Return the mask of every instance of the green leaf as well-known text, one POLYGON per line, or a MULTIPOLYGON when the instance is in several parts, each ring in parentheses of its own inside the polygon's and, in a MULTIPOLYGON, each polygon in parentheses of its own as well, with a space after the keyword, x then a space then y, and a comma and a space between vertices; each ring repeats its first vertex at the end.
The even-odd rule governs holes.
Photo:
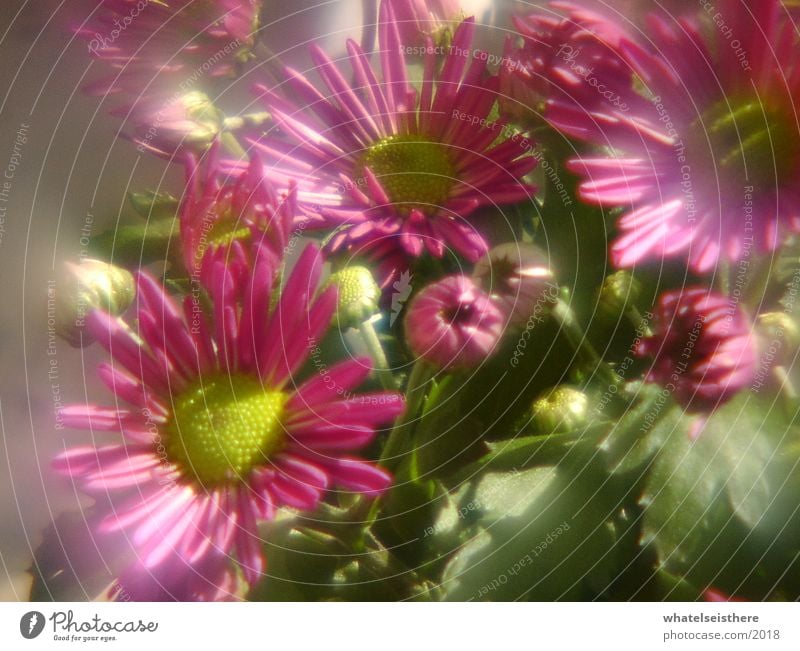
POLYGON ((173 217, 161 217, 147 222, 121 226, 104 232, 91 239, 90 250, 92 256, 120 265, 137 266, 154 262, 164 262, 171 254, 174 258, 179 251, 178 232, 178 221, 173 217))
POLYGON ((497 492, 497 505, 471 540, 456 553, 444 572, 442 583, 447 600, 571 600, 593 597, 613 579, 612 565, 615 536, 609 520, 628 490, 623 483, 606 477, 600 463, 593 463, 577 474, 562 468, 538 468, 525 474, 522 485, 507 484, 508 491, 497 492), (520 511, 515 505, 526 504, 520 511))
POLYGON ((264 526, 263 536, 266 541, 264 552, 267 559, 266 577, 250 590, 247 599, 253 601, 281 601, 316 600, 334 597, 338 586, 334 576, 337 569, 348 560, 342 556, 342 545, 335 539, 325 534, 301 531, 296 528, 300 523, 294 518, 283 518, 270 523, 264 526))
POLYGON ((167 192, 159 192, 151 190, 141 192, 128 192, 128 198, 130 203, 136 212, 141 216, 147 219, 174 218, 178 211, 179 205, 179 200, 167 192))
POLYGON ((637 390, 638 402, 624 413, 617 423, 612 425, 608 435, 600 446, 610 472, 620 474, 639 471, 650 462, 673 430, 678 427, 685 431, 686 424, 681 421, 682 410, 663 394, 661 387, 654 385, 645 385, 637 390))
POLYGON ((741 590, 752 598, 765 598, 791 567, 800 542, 796 498, 800 482, 795 455, 789 453, 786 445, 800 434, 793 420, 775 407, 771 399, 744 392, 710 416, 696 441, 690 441, 687 435, 689 418, 684 416, 670 432, 652 467, 641 502, 644 509, 643 544, 654 544, 663 568, 703 588, 713 585, 731 592, 741 590))

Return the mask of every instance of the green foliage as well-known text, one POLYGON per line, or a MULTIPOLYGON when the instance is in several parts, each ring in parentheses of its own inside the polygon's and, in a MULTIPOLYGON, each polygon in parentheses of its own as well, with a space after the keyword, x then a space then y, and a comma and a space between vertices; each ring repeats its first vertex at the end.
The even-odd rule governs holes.
POLYGON ((787 417, 771 399, 744 393, 711 415, 696 442, 687 439, 685 426, 672 428, 653 465, 640 501, 644 509, 644 544, 654 546, 658 553, 659 565, 674 574, 683 576, 702 588, 712 586, 753 599, 767 598, 781 594, 795 598, 800 587, 795 560, 800 549, 800 523, 796 497, 800 488, 796 446, 800 432, 795 417, 787 417))

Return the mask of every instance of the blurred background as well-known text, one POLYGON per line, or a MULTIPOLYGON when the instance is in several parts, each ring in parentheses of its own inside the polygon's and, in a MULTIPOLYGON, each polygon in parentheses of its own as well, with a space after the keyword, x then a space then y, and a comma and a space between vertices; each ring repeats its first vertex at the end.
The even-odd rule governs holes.
MULTIPOLYGON (((103 356, 97 345, 80 350, 54 337, 48 323, 48 288, 58 287, 65 261, 76 259, 86 247, 86 239, 133 218, 125 197, 127 189, 158 188, 181 193, 181 171, 159 159, 138 153, 131 143, 119 138, 120 120, 107 114, 112 104, 102 98, 85 96, 79 89, 103 71, 88 53, 86 43, 73 38, 71 31, 102 3, 97 0, 1 0, 0 13, 0 176, 0 281, 4 301, 0 311, 0 581, 0 600, 26 600, 29 593, 32 552, 41 543, 43 530, 56 515, 79 505, 79 497, 49 470, 49 460, 69 443, 86 440, 87 434, 55 429, 55 411, 59 404, 105 394, 94 376, 94 367, 103 356)), ((267 2, 263 19, 264 40, 271 50, 297 66, 306 61, 306 42, 315 38, 331 51, 342 50, 345 37, 359 38, 363 14, 361 0, 267 2)), ((464 6, 492 27, 483 32, 484 46, 502 43, 514 6, 533 5, 512 0, 473 0, 464 6)), ((224 105, 249 104, 246 89, 253 77, 207 91, 224 105)), ((633 21, 650 2, 611 1, 633 21)))

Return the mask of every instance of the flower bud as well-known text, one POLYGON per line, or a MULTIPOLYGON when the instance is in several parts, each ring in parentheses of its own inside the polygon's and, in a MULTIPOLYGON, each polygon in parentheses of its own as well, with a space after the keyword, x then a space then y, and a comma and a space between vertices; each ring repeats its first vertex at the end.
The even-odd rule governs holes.
POLYGON ((439 368, 467 369, 478 366, 493 354, 503 334, 504 315, 495 302, 477 285, 473 279, 463 275, 451 275, 423 288, 412 300, 405 317, 405 331, 408 344, 414 354, 439 368))
POLYGON ((538 430, 544 433, 561 433, 578 429, 586 425, 589 408, 589 401, 587 395, 578 389, 568 385, 560 385, 546 391, 534 401, 532 409, 534 422, 538 430))
POLYGON ((641 294, 641 284, 628 270, 620 270, 606 277, 601 287, 599 294, 598 309, 609 318, 618 318, 626 309, 635 304, 641 294))
POLYGON ((369 269, 362 266, 348 266, 332 274, 329 279, 326 286, 334 284, 338 285, 338 301, 336 317, 342 328, 357 327, 379 312, 380 289, 376 283, 369 269))
POLYGON ((790 315, 784 312, 770 312, 759 315, 756 326, 758 332, 762 338, 768 341, 780 341, 783 348, 789 351, 794 351, 800 344, 800 328, 796 320, 790 315))
POLYGON ((549 264, 549 256, 542 250, 534 245, 510 242, 494 247, 476 263, 473 276, 485 291, 489 293, 512 326, 522 326, 533 314, 540 316, 558 297, 558 289, 553 272, 549 264))
POLYGON ((397 26, 404 43, 419 45, 424 43, 426 37, 430 37, 435 46, 449 46, 453 31, 457 23, 464 17, 459 0, 385 0, 387 4, 393 10, 393 20, 397 26))
POLYGON ((654 316, 651 335, 641 340, 636 349, 638 357, 653 357, 647 376, 646 381, 661 384, 688 413, 709 413, 752 384, 758 365, 758 357, 749 316, 736 304, 732 309, 729 297, 701 286, 663 292, 653 310, 654 316))
POLYGON ((224 116, 207 95, 200 91, 190 91, 179 96, 165 98, 155 97, 139 100, 131 110, 131 114, 136 134, 135 140, 139 147, 170 154, 183 147, 202 150, 208 147, 221 132, 224 122, 224 116))
POLYGON ((96 259, 84 258, 77 264, 69 262, 65 263, 66 271, 63 285, 55 295, 55 307, 56 333, 74 347, 85 346, 94 340, 85 328, 86 317, 93 309, 99 309, 116 316, 122 314, 129 306, 135 296, 135 284, 132 274, 126 270, 96 259))

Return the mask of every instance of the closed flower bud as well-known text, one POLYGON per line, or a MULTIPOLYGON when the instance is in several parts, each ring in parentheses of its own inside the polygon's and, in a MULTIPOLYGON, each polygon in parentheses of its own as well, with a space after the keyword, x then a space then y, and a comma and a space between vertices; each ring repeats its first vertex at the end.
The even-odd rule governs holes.
POLYGON ((370 270, 362 266, 348 266, 332 274, 328 281, 328 285, 336 284, 338 288, 338 301, 336 318, 342 328, 357 327, 379 312, 380 289, 376 283, 370 270))
POLYGON ((156 96, 139 100, 130 111, 136 135, 134 141, 142 148, 168 154, 185 147, 200 150, 207 148, 217 137, 223 128, 224 116, 207 95, 200 91, 191 91, 181 95, 165 98, 156 96))
POLYGON ((759 315, 756 325, 757 330, 761 337, 768 342, 773 342, 780 341, 783 348, 787 351, 794 351, 800 344, 800 328, 796 320, 790 315, 784 312, 770 312, 759 315))
POLYGON ((426 37, 430 37, 436 46, 442 46, 449 45, 455 25, 464 17, 458 0, 386 0, 386 4, 392 11, 392 18, 397 25, 402 39, 405 43, 420 44, 424 43, 426 37))
POLYGON ((548 390, 532 404, 533 422, 541 433, 558 433, 571 431, 581 428, 586 424, 589 408, 589 401, 587 395, 576 388, 566 385, 561 385, 548 390))
POLYGON ((546 313, 546 309, 558 298, 558 289, 553 272, 549 264, 549 256, 536 245, 510 242, 494 247, 476 263, 473 275, 480 285, 493 299, 502 311, 511 326, 521 326, 533 315, 540 316, 546 313))
POLYGON ((641 294, 641 284, 628 270, 620 270, 606 277, 601 287, 598 309, 610 318, 617 318, 627 309, 634 305, 641 294))
POLYGON ((709 413, 752 383, 757 365, 757 354, 749 317, 736 305, 732 305, 728 297, 703 287, 686 287, 662 293, 654 309, 653 334, 640 342, 635 350, 639 357, 653 357, 647 376, 648 381, 662 385, 666 391, 674 395, 675 400, 690 413, 709 413))
POLYGON ((74 347, 85 346, 94 340, 85 328, 87 314, 96 309, 102 310, 117 317, 129 307, 135 296, 135 284, 131 273, 126 270, 96 259, 85 258, 78 264, 67 262, 63 286, 56 288, 55 301, 56 333, 74 347))
POLYGON ((409 346, 416 356, 425 360, 439 368, 449 368, 465 369, 478 366, 494 352, 502 336, 504 316, 494 301, 469 277, 462 275, 450 275, 426 287, 411 301, 405 317, 405 331, 409 346))

